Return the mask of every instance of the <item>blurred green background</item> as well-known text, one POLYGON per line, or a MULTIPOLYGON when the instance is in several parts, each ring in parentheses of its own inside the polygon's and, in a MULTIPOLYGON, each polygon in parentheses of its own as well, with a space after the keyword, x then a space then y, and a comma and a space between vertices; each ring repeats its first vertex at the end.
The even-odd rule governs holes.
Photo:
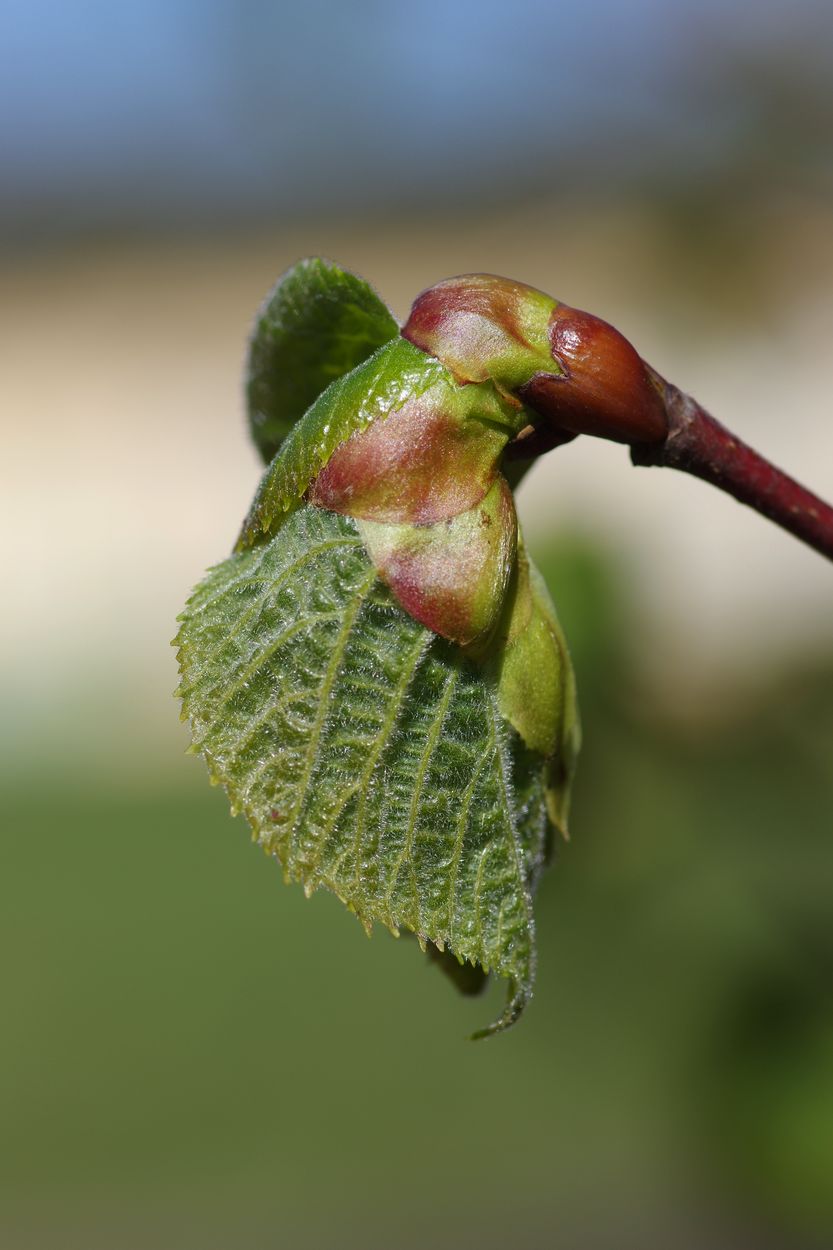
POLYGON ((577 666, 585 735, 569 844, 540 888, 537 998, 519 1027, 485 1044, 465 1041, 499 1000, 461 1000, 410 940, 366 935, 334 898, 288 889, 190 757, 174 699, 173 619, 204 568, 227 553, 259 475, 245 435, 239 379, 245 334, 264 291, 297 256, 324 253, 369 278, 402 316, 419 288, 458 271, 505 272, 615 321, 655 366, 822 495, 833 498, 833 135, 833 16, 826 4, 602 3, 579 12, 541 3, 394 6, 197 3, 54 6, 10 4, 0 89, 0 328, 5 612, 0 617, 0 923, 3 1007, 0 1028, 0 1247, 4 1250, 348 1246, 692 1247, 815 1250, 833 1244, 833 581, 821 558, 700 483, 630 468, 624 449, 580 440, 538 464, 520 493, 521 516, 559 608, 577 666))

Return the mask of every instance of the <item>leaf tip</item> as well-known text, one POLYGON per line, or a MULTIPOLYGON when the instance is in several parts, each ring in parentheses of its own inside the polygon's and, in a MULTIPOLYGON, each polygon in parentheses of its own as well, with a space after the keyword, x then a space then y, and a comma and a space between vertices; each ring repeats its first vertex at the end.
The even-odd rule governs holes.
POLYGON ((468 1037, 470 1041, 479 1041, 505 1031, 510 1028, 517 1022, 531 998, 531 990, 529 986, 510 978, 508 1001, 502 1014, 489 1025, 476 1031, 468 1037))

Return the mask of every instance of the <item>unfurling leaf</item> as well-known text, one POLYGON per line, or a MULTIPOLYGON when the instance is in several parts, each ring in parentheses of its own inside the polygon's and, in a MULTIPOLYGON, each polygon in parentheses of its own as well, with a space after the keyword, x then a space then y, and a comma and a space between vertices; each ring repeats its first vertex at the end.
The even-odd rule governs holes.
POLYGON ((531 419, 522 401, 487 375, 463 383, 433 355, 397 336, 380 345, 364 332, 359 360, 339 370, 358 351, 353 306, 363 309, 380 335, 386 324, 357 278, 307 262, 287 275, 270 300, 283 328, 258 355, 257 409, 278 450, 264 476, 233 555, 209 572, 187 603, 178 637, 183 714, 190 719, 194 744, 260 843, 309 894, 321 885, 335 892, 369 930, 377 920, 393 932, 411 930, 469 992, 488 971, 508 981, 507 1009, 484 1034, 512 1024, 531 995, 535 964, 532 897, 555 830, 565 834, 569 792, 578 744, 575 690, 568 655, 549 597, 525 552, 501 459, 508 444, 531 419), (301 325, 321 336, 321 357, 295 354, 301 325), (281 374, 297 374, 294 394, 308 398, 303 414, 287 402, 281 374), (303 301, 311 283, 325 283, 327 295, 308 310, 303 301))
POLYGON ((262 479, 238 541, 241 548, 262 540, 277 527, 291 510, 299 505, 304 495, 340 444, 429 389, 444 372, 437 361, 398 337, 378 350, 365 362, 332 383, 317 399, 289 433, 262 479))
POLYGON ((295 265, 278 282, 258 314, 250 343, 246 382, 251 435, 267 463, 295 424, 326 386, 355 367, 398 333, 398 325, 389 311, 366 282, 317 257, 295 265))

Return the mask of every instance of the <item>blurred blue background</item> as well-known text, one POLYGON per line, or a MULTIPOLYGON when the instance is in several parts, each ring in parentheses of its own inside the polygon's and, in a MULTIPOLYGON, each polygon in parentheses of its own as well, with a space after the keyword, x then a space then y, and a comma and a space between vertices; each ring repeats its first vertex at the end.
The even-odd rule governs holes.
POLYGON ((334 899, 287 889, 189 757, 174 701, 173 619, 204 568, 226 554, 259 476, 245 433, 239 377, 245 339, 256 306, 279 273, 301 255, 323 253, 369 278, 401 317, 419 288, 458 271, 505 272, 616 322, 654 366, 822 495, 833 498, 833 10, 820 0, 785 3, 476 4, 56 3, 10 1, 0 19, 0 396, 5 450, 0 469, 6 611, 0 616, 3 1016, 0 1032, 0 1247, 442 1246, 695 1247, 811 1250, 833 1244, 833 578, 820 558, 701 483, 631 468, 623 448, 578 440, 538 465, 520 495, 521 516, 565 623, 581 686, 585 739, 570 842, 539 892, 540 977, 536 1001, 518 1029, 487 1044, 465 1042, 497 1002, 459 1000, 409 941, 365 935, 334 899))
POLYGON ((216 1, 135 4, 11 2, 6 6, 0 103, 3 120, 3 225, 11 232, 35 238, 151 226, 189 230, 290 216, 326 218, 513 202, 552 191, 571 197, 646 190, 670 198, 733 187, 751 202, 778 166, 784 195, 830 193, 830 44, 833 16, 824 0, 738 4, 603 0, 583 8, 528 0, 514 8, 494 3, 392 5, 370 0, 344 6, 318 0, 302 5, 216 1))

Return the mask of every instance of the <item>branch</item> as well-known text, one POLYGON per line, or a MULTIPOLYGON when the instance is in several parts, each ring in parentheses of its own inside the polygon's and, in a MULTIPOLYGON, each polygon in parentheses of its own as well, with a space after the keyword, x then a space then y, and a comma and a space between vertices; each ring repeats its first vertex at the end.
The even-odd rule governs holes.
POLYGON ((634 465, 677 468, 711 483, 768 518, 833 561, 833 508, 766 460, 719 423, 693 399, 670 384, 665 383, 665 397, 669 434, 660 442, 631 446, 631 457, 634 465))

